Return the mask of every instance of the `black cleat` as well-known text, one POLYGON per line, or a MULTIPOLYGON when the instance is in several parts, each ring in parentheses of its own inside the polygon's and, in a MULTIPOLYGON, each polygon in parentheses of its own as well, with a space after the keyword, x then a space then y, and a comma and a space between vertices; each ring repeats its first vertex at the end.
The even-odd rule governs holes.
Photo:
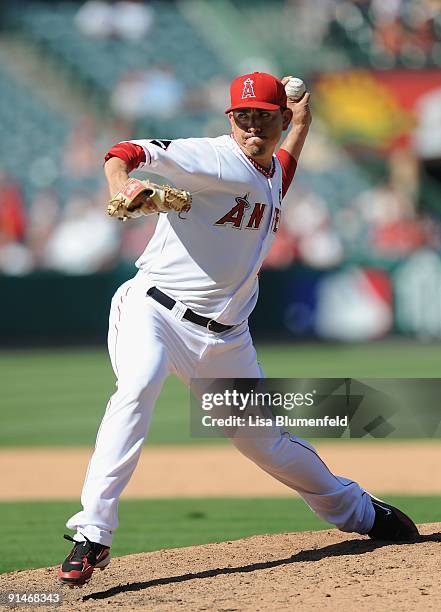
POLYGON ((416 538, 419 534, 418 529, 410 517, 397 508, 370 495, 371 500, 375 511, 375 518, 373 526, 371 530, 367 535, 373 540, 394 541, 408 541, 416 538))

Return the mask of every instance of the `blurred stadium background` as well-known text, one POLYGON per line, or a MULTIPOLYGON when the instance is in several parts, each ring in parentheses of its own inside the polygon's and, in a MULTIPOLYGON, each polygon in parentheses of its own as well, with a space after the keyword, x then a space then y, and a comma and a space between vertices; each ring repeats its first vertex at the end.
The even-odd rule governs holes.
POLYGON ((217 135, 229 129, 224 115, 230 78, 239 73, 254 70, 302 76, 313 93, 314 122, 297 174, 285 201, 283 225, 263 270, 261 300, 251 324, 256 338, 312 339, 363 342, 397 333, 427 341, 441 337, 441 264, 440 259, 441 165, 441 3, 436 0, 278 0, 251 3, 238 0, 121 1, 37 2, 2 2, 0 41, 0 273, 4 312, 0 325, 2 345, 99 341, 105 337, 107 304, 115 287, 135 272, 133 263, 154 231, 155 218, 120 226, 103 213, 107 195, 102 169, 103 154, 117 141, 134 137, 175 137, 217 135))
MULTIPOLYGON (((250 322, 267 376, 439 377, 441 326, 441 0, 184 0, 128 1, 92 0, 78 2, 3 0, 0 16, 0 373, 2 387, 0 446, 91 446, 114 379, 105 352, 108 307, 115 287, 135 273, 134 262, 154 231, 155 218, 120 224, 104 214, 108 196, 102 170, 103 156, 113 143, 132 138, 216 136, 229 130, 225 117, 229 80, 238 74, 254 70, 302 77, 312 93, 313 125, 293 184, 284 201, 283 225, 261 273, 261 300, 250 322)), ((170 380, 161 396, 150 438, 153 443, 189 443, 187 397, 180 383, 170 380)), ((14 520, 22 535, 47 543, 47 527, 56 511, 43 507, 39 521, 29 522, 29 507, 3 504, 2 525, 14 520)), ((24 560, 16 550, 15 531, 1 536, 11 550, 8 568, 57 561, 50 551, 44 560, 24 560)), ((55 521, 60 530, 67 511, 62 507, 55 521)), ((63 541, 53 546, 61 556, 63 541)), ((265 517, 260 528, 269 530, 265 517)))

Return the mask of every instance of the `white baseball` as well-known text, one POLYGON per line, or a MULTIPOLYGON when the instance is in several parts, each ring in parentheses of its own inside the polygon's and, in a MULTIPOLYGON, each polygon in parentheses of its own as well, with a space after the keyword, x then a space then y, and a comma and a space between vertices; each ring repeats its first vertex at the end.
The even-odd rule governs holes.
POLYGON ((295 100, 299 100, 303 95, 306 91, 306 86, 302 79, 293 77, 285 84, 285 89, 287 96, 295 100))

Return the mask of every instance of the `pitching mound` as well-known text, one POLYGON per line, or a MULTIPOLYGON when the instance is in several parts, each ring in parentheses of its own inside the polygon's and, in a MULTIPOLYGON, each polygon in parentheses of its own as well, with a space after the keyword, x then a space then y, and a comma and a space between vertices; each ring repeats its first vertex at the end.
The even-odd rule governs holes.
POLYGON ((413 544, 377 544, 362 536, 344 534, 336 530, 256 536, 236 541, 140 554, 113 559, 105 572, 96 571, 90 583, 81 589, 59 588, 53 567, 2 575, 2 591, 51 592, 62 591, 64 598, 61 608, 78 611, 107 609, 130 610, 191 610, 240 611, 309 609, 334 610, 441 610, 441 586, 439 578, 439 563, 441 548, 441 523, 420 525, 421 537, 413 544))

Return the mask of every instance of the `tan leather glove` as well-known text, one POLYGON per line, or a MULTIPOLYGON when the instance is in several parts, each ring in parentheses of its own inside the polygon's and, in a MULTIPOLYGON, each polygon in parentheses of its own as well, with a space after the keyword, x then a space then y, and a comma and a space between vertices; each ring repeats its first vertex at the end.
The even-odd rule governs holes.
POLYGON ((177 189, 167 185, 159 185, 147 180, 139 180, 135 178, 130 178, 123 186, 121 190, 111 199, 108 205, 107 211, 110 216, 116 217, 122 221, 128 219, 162 212, 167 213, 171 211, 175 211, 179 213, 186 212, 191 208, 192 197, 190 193, 186 191, 177 189))

